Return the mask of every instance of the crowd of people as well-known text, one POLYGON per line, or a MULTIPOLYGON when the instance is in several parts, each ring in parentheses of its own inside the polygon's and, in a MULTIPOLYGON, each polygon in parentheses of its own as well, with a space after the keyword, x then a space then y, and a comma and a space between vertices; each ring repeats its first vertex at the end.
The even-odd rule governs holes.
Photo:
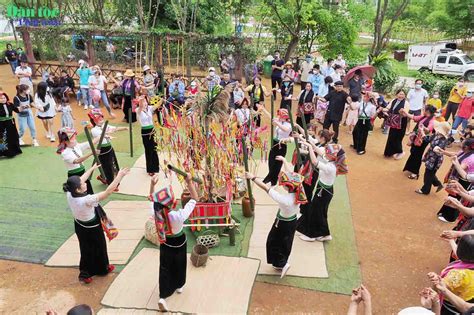
MULTIPOLYGON (((381 120, 381 132, 388 135, 383 156, 400 160, 405 156, 404 139, 408 142, 411 151, 403 170, 411 180, 418 180, 423 162, 425 166, 422 186, 415 193, 429 195, 433 185, 438 193, 444 188, 450 194, 437 214, 440 221, 457 223, 453 231, 444 231, 442 235, 452 245, 451 262, 441 273, 427 275, 433 288, 425 288, 421 294, 424 308, 438 314, 458 314, 473 306, 474 300, 474 237, 471 232, 474 228, 471 184, 474 180, 474 125, 468 124, 474 112, 474 95, 461 78, 453 88, 444 107, 436 90, 430 98, 421 79, 407 92, 400 88, 390 102, 372 90, 374 81, 358 69, 351 75, 342 54, 321 64, 315 63, 310 54, 297 67, 291 62, 281 59, 279 51, 275 51, 272 63, 271 90, 264 86, 257 72, 245 83, 235 78, 235 66, 231 55, 220 60, 221 75, 210 66, 201 86, 198 80, 187 81, 180 72, 165 80, 163 74, 145 66, 139 78, 131 69, 114 75, 110 95, 107 86, 109 82, 98 66, 91 66, 81 59, 78 64, 79 85, 77 91, 73 80, 65 70, 58 79, 46 74, 33 92, 32 72, 24 55, 9 53, 7 57, 18 80, 17 93, 11 100, 5 92, 0 93, 0 132, 3 136, 0 155, 12 157, 21 152, 25 128, 29 128, 34 147, 38 145, 33 109, 42 123, 49 141, 59 141, 58 151, 65 163, 68 178, 63 187, 73 214, 81 253, 79 281, 91 284, 94 275, 104 275, 114 270, 114 266, 109 264, 105 239, 100 222, 106 215, 99 203, 118 190, 121 179, 129 173, 128 169, 120 169, 111 142, 111 134, 128 128, 105 125, 104 115, 100 109, 101 102, 112 119, 116 118, 113 109, 122 108, 124 122, 134 123, 137 119, 141 127, 146 159, 146 171, 151 177, 150 195, 160 240, 160 310, 167 310, 166 299, 175 292, 182 293, 186 278, 186 239, 182 225, 193 210, 199 197, 189 176, 185 179, 193 199, 182 209, 176 211, 174 195, 168 187, 155 192, 158 181, 156 174, 160 171, 154 131, 157 111, 164 120, 171 107, 189 106, 205 91, 216 93, 224 89, 229 92, 229 122, 244 130, 252 123, 257 129, 265 123, 263 117, 273 117, 274 136, 268 156, 268 174, 261 179, 248 172, 245 176, 268 194, 278 205, 279 209, 267 239, 267 261, 284 277, 290 267, 289 259, 295 234, 305 242, 328 242, 333 240, 328 222, 329 206, 333 197, 336 177, 348 173, 344 147, 339 143, 340 123, 347 125, 347 132, 352 135, 351 148, 359 155, 366 154, 368 140, 377 118, 381 120), (99 164, 86 171, 82 163, 91 156, 88 143, 77 143, 73 112, 82 108, 87 111, 92 127, 91 132, 94 145, 100 142, 99 164), (89 177, 100 166, 104 173, 96 178, 107 186, 105 192, 94 193, 89 177), (452 165, 443 184, 436 176, 446 156, 452 165), (280 102, 275 117, 264 107, 267 97, 280 102), (291 163, 285 159, 289 142, 295 142, 296 148, 291 163), (62 113, 61 128, 56 132, 52 121, 58 111, 62 113), (75 92, 78 106, 73 110, 69 98, 75 92), (296 119, 294 125, 291 118, 293 102, 296 102, 296 119), (13 112, 17 115, 19 125, 17 130, 13 112), (456 143, 461 143, 461 150, 455 152, 456 143), (278 184, 284 192, 275 190, 278 184), (159 103, 151 103, 155 97, 159 103)), ((367 314, 371 313, 371 297, 366 287, 362 285, 353 292, 349 314, 354 314, 362 301, 367 314)))

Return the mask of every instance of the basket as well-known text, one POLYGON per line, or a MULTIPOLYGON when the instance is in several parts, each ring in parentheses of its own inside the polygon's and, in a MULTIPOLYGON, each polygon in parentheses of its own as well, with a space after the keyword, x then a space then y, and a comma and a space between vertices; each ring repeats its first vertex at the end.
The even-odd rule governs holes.
POLYGON ((209 254, 208 253, 208 249, 205 245, 196 244, 193 248, 190 258, 192 263, 195 267, 200 267, 205 265, 208 259, 209 254))
POLYGON ((206 229, 200 234, 202 235, 197 236, 196 240, 197 244, 203 245, 209 248, 218 246, 220 243, 220 238, 218 234, 218 233, 211 229, 206 229))
POLYGON ((146 221, 145 228, 145 239, 146 239, 152 243, 159 246, 160 244, 157 233, 155 221, 153 217, 151 217, 146 221))

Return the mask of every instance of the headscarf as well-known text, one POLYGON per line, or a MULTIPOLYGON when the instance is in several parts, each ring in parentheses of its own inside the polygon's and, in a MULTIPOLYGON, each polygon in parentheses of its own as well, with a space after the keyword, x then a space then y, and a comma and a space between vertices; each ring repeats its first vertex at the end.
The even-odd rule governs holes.
POLYGON ((308 201, 302 184, 304 179, 302 175, 294 172, 281 172, 279 178, 279 185, 284 187, 288 187, 289 193, 295 193, 295 204, 306 204, 308 201))
POLYGON ((345 160, 346 160, 345 153, 341 145, 337 144, 328 144, 326 147, 326 158, 330 161, 334 161, 336 165, 336 174, 339 175, 343 175, 348 173, 348 167, 345 160))
POLYGON ((164 188, 153 194, 149 195, 149 200, 153 202, 155 219, 155 223, 157 231, 157 235, 160 243, 161 244, 166 242, 166 235, 171 235, 172 233, 171 227, 169 223, 169 219, 168 214, 176 205, 176 200, 173 192, 171 186, 164 188))
POLYGON ((66 142, 70 141, 71 139, 77 135, 77 133, 75 129, 67 127, 62 127, 58 132, 59 146, 58 144, 56 154, 60 154, 65 150, 67 146, 66 142))
POLYGON ((287 109, 283 108, 278 110, 277 111, 277 116, 282 119, 285 119, 286 120, 290 118, 289 115, 289 113, 287 109))
POLYGON ((101 118, 105 117, 104 116, 100 109, 96 108, 93 108, 88 114, 89 117, 94 124, 95 125, 97 125, 99 121, 99 117, 101 118))

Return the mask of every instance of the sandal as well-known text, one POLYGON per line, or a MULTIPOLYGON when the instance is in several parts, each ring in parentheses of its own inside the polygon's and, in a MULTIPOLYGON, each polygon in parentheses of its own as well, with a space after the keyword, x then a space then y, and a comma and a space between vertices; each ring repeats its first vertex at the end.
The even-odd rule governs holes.
POLYGON ((416 180, 420 177, 419 176, 418 174, 410 174, 408 177, 409 179, 416 180))
POLYGON ((415 191, 417 194, 425 195, 426 194, 422 192, 421 189, 419 189, 415 191))

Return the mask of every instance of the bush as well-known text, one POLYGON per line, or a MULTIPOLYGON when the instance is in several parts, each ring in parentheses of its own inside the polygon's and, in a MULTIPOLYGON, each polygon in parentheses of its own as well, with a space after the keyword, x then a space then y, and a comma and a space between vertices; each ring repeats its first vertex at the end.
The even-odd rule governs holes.
POLYGON ((438 90, 440 95, 440 99, 445 100, 446 102, 449 97, 450 92, 454 85, 457 83, 458 79, 456 78, 444 77, 440 82, 438 82, 437 90, 438 90))
POLYGON ((409 45, 408 43, 390 42, 389 42, 387 46, 387 49, 391 51, 399 50, 408 51, 408 47, 409 45))
POLYGON ((432 73, 425 71, 424 72, 420 72, 417 78, 423 80, 423 88, 427 91, 429 95, 432 95, 435 90, 437 90, 437 79, 432 73))
POLYGON ((391 92, 391 91, 398 80, 399 76, 394 70, 391 58, 387 54, 382 54, 378 56, 369 56, 369 60, 371 65, 375 67, 377 71, 374 78, 374 86, 377 91, 383 93, 391 92))

